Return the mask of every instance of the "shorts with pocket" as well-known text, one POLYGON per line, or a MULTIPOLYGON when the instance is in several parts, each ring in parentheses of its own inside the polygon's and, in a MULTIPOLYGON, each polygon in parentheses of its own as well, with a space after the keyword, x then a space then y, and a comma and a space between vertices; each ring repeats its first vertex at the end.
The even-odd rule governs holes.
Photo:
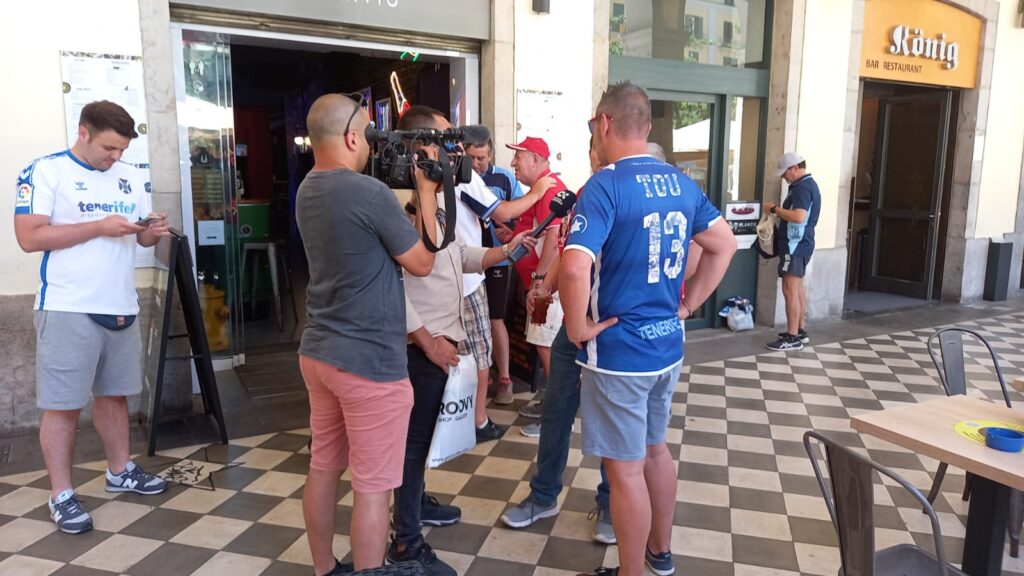
POLYGON ((488 297, 485 285, 481 284, 475 292, 463 298, 462 303, 462 316, 467 337, 459 346, 459 355, 473 355, 478 371, 486 370, 492 365, 492 340, 488 307, 488 297))
POLYGON ((779 264, 778 271, 779 277, 787 276, 804 277, 810 260, 810 256, 805 256, 785 254, 779 255, 779 264))
POLYGON ((544 347, 551 347, 554 340, 563 323, 563 310, 560 304, 559 293, 552 294, 553 301, 549 306, 547 312, 546 320, 544 324, 535 324, 531 322, 530 315, 527 315, 526 337, 526 341, 531 344, 544 347))
POLYGON ((309 393, 311 434, 312 438, 310 468, 322 471, 339 471, 351 468, 353 488, 361 492, 383 492, 399 487, 402 482, 409 417, 413 403, 413 391, 410 381, 406 379, 390 382, 375 382, 301 354, 299 358, 300 369, 309 393))
POLYGON ((587 455, 624 461, 635 461, 645 458, 648 446, 664 443, 671 415, 671 405, 682 362, 670 369, 657 375, 621 375, 604 373, 585 368, 581 372, 582 452, 587 455))
POLYGON ((122 330, 112 330, 101 326, 85 313, 38 310, 34 312, 34 323, 37 331, 36 354, 36 386, 37 406, 43 410, 77 410, 86 407, 90 397, 127 396, 138 394, 142 391, 142 342, 138 320, 122 330))

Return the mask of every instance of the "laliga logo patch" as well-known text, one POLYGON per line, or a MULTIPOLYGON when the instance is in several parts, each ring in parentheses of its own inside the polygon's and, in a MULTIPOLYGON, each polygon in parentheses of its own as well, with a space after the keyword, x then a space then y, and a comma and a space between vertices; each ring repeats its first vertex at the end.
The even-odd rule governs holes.
POLYGON ((118 178, 118 184, 120 191, 127 195, 132 193, 130 182, 124 178, 118 178))
POLYGON ((30 206, 31 194, 31 187, 27 184, 23 184, 18 187, 16 198, 16 207, 30 206))
POLYGON ((577 215, 573 218, 570 230, 570 234, 575 233, 582 233, 586 231, 588 223, 586 217, 582 215, 577 215))

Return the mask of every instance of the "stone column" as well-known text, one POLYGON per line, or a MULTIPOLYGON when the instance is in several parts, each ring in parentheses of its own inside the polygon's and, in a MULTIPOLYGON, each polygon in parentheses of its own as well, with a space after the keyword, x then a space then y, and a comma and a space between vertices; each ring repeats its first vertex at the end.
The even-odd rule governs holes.
MULTIPOLYGON (((150 165, 154 211, 167 213, 172 227, 180 230, 182 225, 181 195, 182 191, 173 63, 171 48, 169 5, 165 0, 139 0, 139 10, 148 126, 150 165)), ((158 338, 162 329, 163 309, 156 304, 157 287, 139 288, 140 298, 144 357, 146 362, 144 388, 140 410, 143 420, 148 419, 151 387, 155 385, 158 338), (152 355, 146 353, 152 344, 152 355)), ((187 362, 167 362, 162 406, 165 414, 188 412, 192 406, 191 373, 187 362)), ((188 353, 187 339, 179 339, 168 347, 168 356, 180 356, 188 353)), ((184 333, 183 318, 180 309, 180 300, 175 293, 174 333, 184 333)), ((153 275, 155 280, 162 275, 153 275)))
MULTIPOLYGON (((771 76, 767 109, 767 131, 765 145, 765 168, 767 173, 764 179, 763 199, 778 204, 781 198, 781 188, 773 170, 778 159, 785 151, 795 148, 796 143, 802 61, 805 0, 775 0, 772 24, 771 76)), ((758 272, 756 317, 759 324, 776 325, 777 309, 784 317, 784 306, 777 273, 777 260, 759 259, 758 272)))
POLYGON ((512 142, 515 137, 515 93, 513 68, 515 63, 514 54, 514 0, 493 0, 491 12, 491 30, 490 39, 483 44, 481 59, 481 121, 492 129, 494 144, 495 163, 502 166, 509 166, 513 154, 502 143, 512 142))
POLYGON ((610 34, 609 27, 611 4, 610 0, 594 0, 594 42, 593 51, 592 110, 595 110, 603 93, 607 89, 608 83, 609 64, 610 54, 609 50, 610 34))
POLYGON ((979 299, 983 292, 989 239, 976 239, 975 234, 982 165, 991 89, 999 5, 995 0, 953 0, 952 3, 983 18, 982 43, 979 65, 978 88, 961 90, 961 101, 955 127, 957 143, 952 167, 953 171, 948 218, 941 296, 941 300, 961 302, 979 299))

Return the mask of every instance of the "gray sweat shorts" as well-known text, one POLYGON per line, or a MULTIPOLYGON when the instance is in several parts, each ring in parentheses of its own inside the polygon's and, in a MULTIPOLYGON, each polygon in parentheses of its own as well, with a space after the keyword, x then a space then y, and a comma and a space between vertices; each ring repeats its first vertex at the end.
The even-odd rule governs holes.
POLYGON ((142 345, 138 320, 131 326, 122 330, 109 330, 96 323, 85 313, 63 312, 38 310, 33 313, 37 334, 36 369, 37 406, 43 410, 75 410, 84 408, 91 396, 128 396, 141 393, 142 384, 142 345))
POLYGON ((647 446, 660 444, 665 441, 667 430, 671 416, 671 406, 682 363, 658 375, 621 375, 607 374, 584 368, 581 372, 582 451, 586 455, 625 461, 643 460, 646 456, 647 446))

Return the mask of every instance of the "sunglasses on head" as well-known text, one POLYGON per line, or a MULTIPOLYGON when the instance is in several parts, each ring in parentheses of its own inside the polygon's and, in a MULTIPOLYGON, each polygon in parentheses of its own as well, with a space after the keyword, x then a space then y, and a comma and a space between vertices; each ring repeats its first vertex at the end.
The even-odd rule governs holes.
POLYGON ((343 137, 348 134, 353 120, 356 114, 361 110, 363 105, 366 101, 366 97, 364 93, 360 92, 342 94, 357 101, 357 104, 349 118, 345 126, 343 133, 343 137))

